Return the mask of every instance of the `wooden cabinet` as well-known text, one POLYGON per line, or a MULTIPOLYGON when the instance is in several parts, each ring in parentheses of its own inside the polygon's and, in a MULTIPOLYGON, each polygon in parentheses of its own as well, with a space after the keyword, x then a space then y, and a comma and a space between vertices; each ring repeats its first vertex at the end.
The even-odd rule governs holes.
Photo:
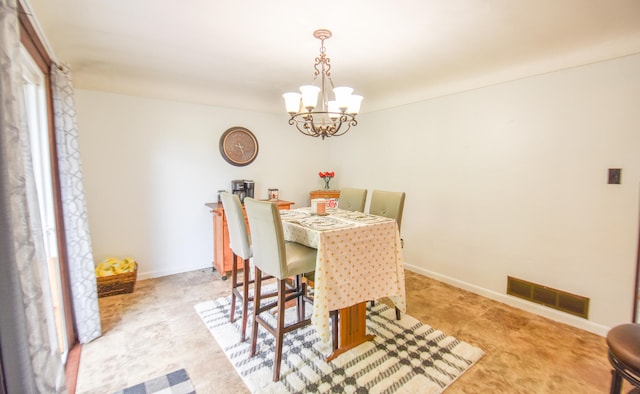
MULTIPOLYGON (((226 218, 222 204, 214 203, 206 203, 205 205, 211 209, 213 220, 213 247, 214 257, 213 266, 220 274, 223 280, 226 280, 226 275, 232 270, 232 252, 229 245, 229 236, 226 218)), ((290 209, 291 205, 295 204, 294 202, 279 200, 277 202, 279 209, 290 209)), ((249 227, 247 221, 247 229, 249 227)), ((246 220, 246 212, 245 219, 246 220)))
POLYGON ((340 195, 340 191, 338 190, 329 190, 324 189, 320 190, 315 190, 310 192, 310 200, 312 200, 316 198, 334 198, 339 199, 340 195))

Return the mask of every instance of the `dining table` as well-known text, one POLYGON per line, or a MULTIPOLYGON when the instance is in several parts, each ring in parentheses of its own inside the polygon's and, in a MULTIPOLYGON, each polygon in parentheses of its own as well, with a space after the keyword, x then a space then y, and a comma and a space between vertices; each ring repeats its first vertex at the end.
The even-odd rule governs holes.
POLYGON ((401 241, 397 224, 394 219, 360 212, 356 212, 335 208, 326 209, 325 213, 320 215, 309 206, 280 212, 285 240, 299 243, 317 249, 317 254, 313 288, 313 298, 314 302, 311 323, 316 330, 322 342, 328 342, 331 338, 330 313, 338 310, 339 318, 339 342, 327 358, 327 362, 353 348, 375 337, 366 333, 366 302, 388 297, 400 312, 406 313, 406 293, 401 241))

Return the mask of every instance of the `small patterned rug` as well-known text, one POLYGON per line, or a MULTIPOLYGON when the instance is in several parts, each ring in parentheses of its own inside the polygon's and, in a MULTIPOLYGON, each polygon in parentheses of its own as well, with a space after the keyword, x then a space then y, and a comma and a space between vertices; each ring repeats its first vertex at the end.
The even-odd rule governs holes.
POLYGON ((181 369, 160 377, 129 387, 115 393, 113 394, 195 394, 194 388, 185 369, 181 369))
MULTIPOLYGON (((250 338, 240 343, 240 318, 233 323, 229 323, 230 296, 195 305, 196 310, 252 393, 394 393, 398 392, 415 393, 441 393, 485 354, 481 349, 456 339, 405 314, 400 321, 395 319, 395 310, 379 302, 367 311, 367 332, 376 335, 375 339, 350 350, 328 363, 324 361, 331 350, 331 343, 323 344, 311 326, 285 334, 280 382, 272 382, 274 337, 260 327, 256 355, 250 359, 250 338)), ((241 302, 236 302, 236 316, 241 316, 241 302)), ((290 308, 291 316, 287 314, 286 319, 295 319, 295 308, 290 308)))

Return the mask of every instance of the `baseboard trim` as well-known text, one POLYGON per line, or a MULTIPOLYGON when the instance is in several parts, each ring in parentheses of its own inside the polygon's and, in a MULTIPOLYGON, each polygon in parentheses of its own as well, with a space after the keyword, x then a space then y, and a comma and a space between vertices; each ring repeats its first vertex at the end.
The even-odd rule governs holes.
POLYGON ((453 286, 466 290, 485 297, 537 315, 562 323, 605 337, 611 327, 604 326, 585 319, 581 318, 549 308, 542 305, 530 303, 512 296, 500 293, 487 289, 419 267, 404 263, 405 269, 428 277, 453 286))
MULTIPOLYGON (((405 269, 471 292, 531 313, 599 335, 605 337, 608 332, 611 328, 600 324, 562 312, 537 304, 531 303, 509 295, 503 294, 443 275, 405 262, 404 265, 405 269)), ((167 270, 161 270, 148 272, 138 273, 138 280, 150 279, 202 269, 212 269, 212 265, 208 264, 206 266, 200 267, 193 267, 186 269, 184 267, 167 270)))
POLYGON ((157 278, 166 276, 188 272, 195 271, 203 269, 207 269, 212 270, 212 266, 210 263, 202 267, 178 267, 170 269, 142 272, 138 272, 137 280, 141 280, 157 278))

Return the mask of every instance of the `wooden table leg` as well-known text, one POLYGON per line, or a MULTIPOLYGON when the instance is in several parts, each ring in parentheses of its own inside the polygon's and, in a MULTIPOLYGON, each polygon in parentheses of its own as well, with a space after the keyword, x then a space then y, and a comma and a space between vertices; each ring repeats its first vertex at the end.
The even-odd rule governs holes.
POLYGON ((363 343, 373 339, 376 335, 366 335, 366 303, 363 302, 358 304, 345 308, 339 310, 339 346, 327 357, 326 361, 329 362, 343 353, 363 343))

